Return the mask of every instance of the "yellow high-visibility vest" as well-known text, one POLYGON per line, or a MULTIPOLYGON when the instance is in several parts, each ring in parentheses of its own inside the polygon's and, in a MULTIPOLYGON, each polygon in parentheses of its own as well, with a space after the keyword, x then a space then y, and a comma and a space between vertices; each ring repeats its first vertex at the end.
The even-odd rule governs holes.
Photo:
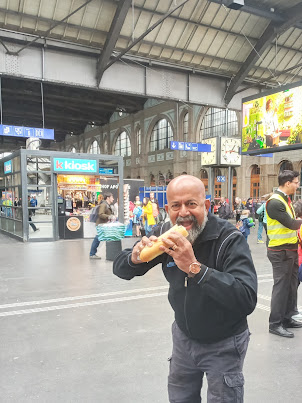
MULTIPOLYGON (((296 244, 298 241, 297 234, 297 230, 292 230, 284 226, 278 221, 270 217, 266 210, 267 216, 267 234, 269 238, 269 242, 268 247, 272 247, 279 246, 286 244, 296 244)), ((281 195, 277 194, 273 194, 270 198, 267 203, 272 199, 276 199, 280 201, 285 205, 286 211, 290 216, 291 218, 295 219, 295 214, 292 206, 290 207, 286 202, 281 195)))

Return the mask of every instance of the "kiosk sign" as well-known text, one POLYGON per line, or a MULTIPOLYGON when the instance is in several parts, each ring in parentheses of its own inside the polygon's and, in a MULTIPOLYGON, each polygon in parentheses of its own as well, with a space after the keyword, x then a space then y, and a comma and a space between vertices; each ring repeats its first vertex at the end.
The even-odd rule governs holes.
POLYGON ((54 158, 54 171, 59 172, 65 172, 86 173, 97 173, 97 161, 95 160, 74 159, 64 158, 54 158))
POLYGON ((12 172, 12 161, 10 160, 5 162, 4 163, 4 173, 7 174, 12 172))

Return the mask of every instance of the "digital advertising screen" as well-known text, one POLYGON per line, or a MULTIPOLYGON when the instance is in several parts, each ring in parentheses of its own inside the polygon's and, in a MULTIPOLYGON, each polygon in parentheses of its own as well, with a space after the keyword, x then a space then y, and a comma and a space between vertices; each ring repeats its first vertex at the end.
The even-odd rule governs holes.
POLYGON ((278 152, 302 148, 302 81, 297 84, 278 88, 278 92, 273 92, 263 93, 253 97, 243 99, 243 118, 242 141, 242 154, 247 154, 251 155, 278 152))

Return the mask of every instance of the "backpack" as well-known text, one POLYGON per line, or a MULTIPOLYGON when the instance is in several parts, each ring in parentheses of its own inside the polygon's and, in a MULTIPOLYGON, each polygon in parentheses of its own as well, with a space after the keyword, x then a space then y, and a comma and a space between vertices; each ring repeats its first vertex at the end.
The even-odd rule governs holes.
POLYGON ((236 228, 242 233, 246 232, 245 231, 244 224, 243 226, 243 222, 244 221, 240 220, 236 223, 236 228))
POLYGON ((90 223, 91 222, 96 223, 98 215, 100 205, 97 205, 97 206, 93 208, 89 218, 90 223))
POLYGON ((140 217, 141 219, 142 213, 143 212, 141 207, 140 206, 136 206, 133 211, 133 213, 139 221, 140 217))
POLYGON ((258 216, 258 220, 259 222, 263 222, 264 216, 264 209, 258 216))

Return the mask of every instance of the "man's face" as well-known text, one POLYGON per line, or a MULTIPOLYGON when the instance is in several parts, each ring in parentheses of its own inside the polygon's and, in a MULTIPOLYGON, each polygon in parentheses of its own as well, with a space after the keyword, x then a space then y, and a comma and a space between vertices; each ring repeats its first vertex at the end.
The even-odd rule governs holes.
POLYGON ((293 195, 296 191, 299 186, 300 186, 300 182, 298 177, 297 177, 295 178, 294 178, 292 182, 288 182, 288 190, 287 194, 289 195, 293 195))
POLYGON ((150 199, 154 199, 154 193, 152 191, 150 194, 150 199))
POLYGON ((210 205, 210 201, 206 199, 198 187, 184 181, 175 186, 174 186, 168 190, 167 194, 169 213, 170 219, 173 225, 177 223, 182 225, 189 231, 198 225, 202 225, 208 212, 210 205))
POLYGON ((113 204, 114 198, 115 197, 111 196, 107 199, 109 204, 109 205, 113 204))

